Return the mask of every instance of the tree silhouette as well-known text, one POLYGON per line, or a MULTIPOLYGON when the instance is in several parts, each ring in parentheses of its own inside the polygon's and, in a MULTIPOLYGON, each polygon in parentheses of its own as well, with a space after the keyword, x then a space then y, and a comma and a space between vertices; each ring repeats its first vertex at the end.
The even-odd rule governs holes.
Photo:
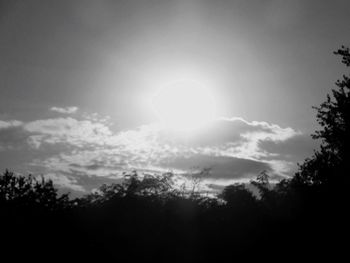
POLYGON ((222 200, 226 201, 228 206, 233 207, 250 207, 255 204, 256 200, 256 199, 253 195, 253 193, 246 188, 245 184, 241 184, 237 183, 232 185, 227 186, 223 189, 222 193, 218 195, 218 197, 224 199, 222 200))
POLYGON ((66 208, 72 204, 68 197, 68 194, 58 195, 58 190, 54 186, 52 180, 45 180, 44 176, 39 179, 30 175, 28 176, 24 176, 16 175, 12 172, 6 170, 0 177, 0 202, 5 203, 3 202, 24 206, 31 206, 35 205, 47 209, 51 210, 60 209, 66 208))
MULTIPOLYGON (((315 151, 314 156, 305 160, 305 161, 300 167, 299 171, 294 178, 295 185, 299 183, 310 185, 333 185, 337 187, 344 185, 348 185, 349 181, 348 170, 350 143, 350 80, 349 76, 343 75, 343 79, 336 82, 337 89, 332 89, 332 96, 328 94, 326 101, 322 103, 319 107, 314 107, 317 111, 317 120, 321 127, 321 129, 311 136, 315 139, 319 139, 323 142, 319 151, 315 151)), ((333 54, 342 56, 342 63, 349 67, 350 65, 350 49, 343 46, 333 54)))
POLYGON ((73 213, 76 208, 75 200, 70 200, 68 194, 60 195, 51 180, 47 180, 43 177, 39 178, 30 175, 26 176, 16 174, 7 170, 0 175, 0 229, 1 233, 0 240, 0 247, 2 259, 8 257, 26 260, 32 259, 36 261, 47 254, 54 253, 54 248, 64 244, 69 246, 77 240, 74 236, 67 240, 67 236, 78 229, 73 213), (40 250, 42 253, 33 253, 40 250))
POLYGON ((104 184, 96 191, 88 195, 80 200, 80 204, 100 204, 107 201, 120 198, 141 197, 152 197, 163 198, 171 194, 173 194, 177 191, 173 188, 173 178, 174 174, 170 172, 159 175, 155 174, 145 174, 141 176, 135 171, 128 173, 124 173, 122 183, 104 184))

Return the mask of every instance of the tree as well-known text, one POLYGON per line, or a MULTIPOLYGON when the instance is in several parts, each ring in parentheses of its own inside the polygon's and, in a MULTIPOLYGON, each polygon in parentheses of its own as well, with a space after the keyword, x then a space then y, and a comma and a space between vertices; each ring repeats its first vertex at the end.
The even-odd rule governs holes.
POLYGON ((14 204, 20 206, 35 206, 47 209, 48 210, 54 210, 67 207, 71 205, 71 202, 68 197, 68 194, 66 194, 59 196, 58 191, 54 186, 52 180, 47 180, 43 177, 39 179, 31 175, 25 176, 16 175, 12 172, 6 170, 0 177, 0 202, 3 203, 14 204))
POLYGON ((223 190, 221 194, 217 196, 225 201, 226 201, 227 205, 231 207, 237 207, 252 208, 256 202, 256 198, 254 196, 251 191, 246 188, 245 184, 241 184, 237 183, 235 184, 226 186, 223 190))
POLYGON ((155 174, 145 174, 141 176, 135 171, 130 172, 132 173, 124 173, 123 183, 106 184, 102 185, 98 190, 93 193, 88 195, 84 198, 80 200, 82 204, 99 204, 116 198, 133 197, 137 196, 148 197, 155 196, 160 198, 172 193, 174 191, 173 184, 173 173, 170 172, 159 175, 155 174))
POLYGON ((258 189, 260 194, 262 198, 271 190, 269 179, 270 176, 268 174, 266 170, 264 170, 259 174, 255 180, 251 180, 250 183, 258 189))
MULTIPOLYGON (((312 136, 315 139, 320 139, 322 143, 320 150, 316 151, 313 157, 306 159, 300 168, 294 179, 294 183, 298 182, 309 185, 327 185, 336 184, 338 185, 347 184, 349 180, 346 172, 350 154, 350 92, 350 76, 343 75, 343 79, 336 82, 337 89, 332 89, 332 95, 327 94, 327 99, 318 107, 314 107, 317 111, 317 120, 321 127, 321 129, 315 132, 312 136)), ((342 63, 349 67, 350 65, 350 49, 343 46, 333 54, 342 56, 342 63)))

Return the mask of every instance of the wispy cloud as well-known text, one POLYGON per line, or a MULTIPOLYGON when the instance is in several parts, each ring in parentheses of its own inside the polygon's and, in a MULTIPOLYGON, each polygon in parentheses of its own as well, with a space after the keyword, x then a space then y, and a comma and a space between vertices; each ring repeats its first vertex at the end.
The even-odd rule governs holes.
POLYGON ((78 107, 72 106, 70 107, 51 107, 50 110, 56 112, 63 114, 72 114, 77 112, 78 111, 78 107))
POLYGON ((2 129, 6 129, 14 127, 17 127, 22 125, 22 122, 17 120, 13 120, 5 121, 0 120, 0 130, 2 129))
POLYGON ((94 122, 87 120, 79 120, 69 117, 65 118, 60 118, 40 120, 33 121, 25 124, 22 128, 31 134, 28 139, 30 143, 36 147, 39 147, 42 143, 53 144, 66 144, 78 147, 83 147, 87 145, 104 145, 106 141, 112 134, 108 127, 101 123, 94 122))

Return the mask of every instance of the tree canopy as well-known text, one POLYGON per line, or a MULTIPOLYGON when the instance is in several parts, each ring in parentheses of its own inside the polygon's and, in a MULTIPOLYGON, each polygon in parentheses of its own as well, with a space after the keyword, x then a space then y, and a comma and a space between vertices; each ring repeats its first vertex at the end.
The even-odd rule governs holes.
MULTIPOLYGON (((337 87, 332 90, 332 95, 328 94, 326 101, 322 103, 319 107, 314 107, 317 111, 316 117, 321 129, 316 131, 312 136, 315 139, 320 139, 322 143, 320 149, 315 151, 314 156, 307 159, 301 165, 299 170, 294 177, 294 182, 304 183, 310 185, 324 185, 328 186, 333 185, 337 187, 348 185, 349 181, 348 170, 350 143, 350 77, 343 74, 343 78, 335 83, 337 87)), ((346 67, 350 67, 350 52, 349 48, 343 46, 338 50, 333 53, 342 57, 342 62, 346 67)))

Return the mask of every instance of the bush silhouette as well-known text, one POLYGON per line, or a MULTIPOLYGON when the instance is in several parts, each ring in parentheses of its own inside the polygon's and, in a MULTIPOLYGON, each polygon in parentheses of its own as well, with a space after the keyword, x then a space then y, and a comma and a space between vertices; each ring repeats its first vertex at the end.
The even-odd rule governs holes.
POLYGON ((9 203, 14 205, 23 206, 34 206, 39 207, 50 210, 63 209, 70 206, 71 203, 68 197, 68 194, 58 195, 58 191, 54 186, 52 180, 45 180, 43 176, 39 179, 32 176, 17 176, 12 172, 6 170, 0 177, 0 203, 9 203))

